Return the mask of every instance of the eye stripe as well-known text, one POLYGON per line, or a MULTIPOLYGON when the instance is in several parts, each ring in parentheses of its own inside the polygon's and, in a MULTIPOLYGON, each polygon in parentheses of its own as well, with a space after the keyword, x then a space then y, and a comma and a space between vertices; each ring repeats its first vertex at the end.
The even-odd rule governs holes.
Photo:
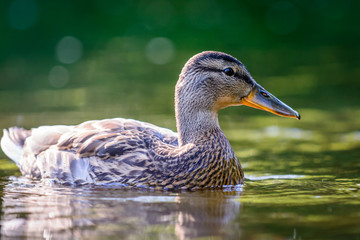
POLYGON ((199 68, 204 71, 215 72, 221 72, 223 71, 215 68, 206 67, 202 66, 199 68))
POLYGON ((252 81, 249 75, 245 74, 241 74, 236 72, 235 74, 235 78, 236 77, 246 82, 247 83, 251 84, 252 82, 252 81))
POLYGON ((250 75, 246 75, 241 78, 245 81, 245 82, 250 84, 251 82, 252 84, 252 81, 250 77, 248 76, 250 75))
MULTIPOLYGON (((252 84, 253 82, 249 75, 247 74, 242 73, 244 72, 239 73, 238 71, 234 71, 234 75, 233 76, 239 79, 244 81, 249 84, 252 84)), ((214 68, 201 66, 201 68, 200 69, 205 71, 218 72, 223 72, 225 71, 220 69, 214 68)))

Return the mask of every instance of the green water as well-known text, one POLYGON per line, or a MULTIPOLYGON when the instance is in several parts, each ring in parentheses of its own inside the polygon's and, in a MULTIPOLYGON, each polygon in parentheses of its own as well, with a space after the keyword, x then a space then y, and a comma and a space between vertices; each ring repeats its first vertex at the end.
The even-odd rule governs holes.
POLYGON ((220 124, 244 168, 246 185, 211 191, 179 192, 161 192, 126 190, 113 186, 91 187, 63 187, 22 178, 16 166, 0 150, 0 210, 1 239, 272 239, 360 239, 360 53, 359 2, 350 0, 308 1, 180 1, 67 1, 55 2, 14 0, 1 2, 0 75, 0 129, 16 125, 28 128, 57 124, 77 124, 87 120, 117 117, 133 118, 175 130, 173 98, 175 85, 182 66, 192 55, 205 50, 219 50, 229 53, 243 62, 257 82, 301 114, 301 121, 287 119, 246 107, 233 107, 219 112, 220 124))

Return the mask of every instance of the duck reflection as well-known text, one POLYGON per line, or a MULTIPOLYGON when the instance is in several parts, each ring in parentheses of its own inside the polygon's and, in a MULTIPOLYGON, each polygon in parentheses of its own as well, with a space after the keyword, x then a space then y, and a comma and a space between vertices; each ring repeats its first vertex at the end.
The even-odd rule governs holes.
POLYGON ((239 194, 239 192, 233 191, 229 192, 217 191, 209 192, 205 191, 200 193, 194 193, 182 196, 179 197, 179 210, 177 214, 177 220, 175 226, 175 230, 176 236, 180 239, 187 239, 197 237, 214 236, 225 237, 229 237, 229 239, 240 239, 240 231, 239 226, 236 226, 233 220, 240 212, 240 202, 236 198, 239 194), (230 234, 233 236, 228 236, 230 234))
POLYGON ((230 236, 238 238, 241 233, 234 230, 239 227, 232 220, 240 213, 240 202, 236 200, 241 191, 215 191, 172 193, 124 190, 112 187, 75 188, 67 187, 57 187, 31 182, 26 183, 14 181, 4 186, 2 201, 1 232, 2 239, 11 238, 75 239, 93 239, 100 238, 135 239, 151 238, 158 239, 186 239, 205 236, 224 237, 229 232, 238 236, 230 236), (231 228, 231 232, 226 230, 231 228))

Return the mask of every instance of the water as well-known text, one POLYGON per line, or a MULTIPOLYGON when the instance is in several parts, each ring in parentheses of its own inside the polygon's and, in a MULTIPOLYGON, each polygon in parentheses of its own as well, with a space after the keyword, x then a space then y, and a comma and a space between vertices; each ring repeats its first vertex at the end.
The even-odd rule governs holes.
POLYGON ((2 208, 1 231, 3 238, 30 239, 34 238, 55 239, 184 239, 192 238, 231 239, 358 239, 359 233, 360 208, 359 203, 359 185, 357 180, 339 179, 328 176, 267 175, 260 177, 249 176, 245 186, 226 190, 187 192, 157 192, 124 190, 114 187, 73 188, 69 187, 49 186, 20 178, 13 178, 2 182, 2 208))
MULTIPOLYGON (((0 192, 2 197, 1 208, 1 238, 32 239, 153 239, 236 239, 360 239, 360 171, 359 131, 353 131, 353 124, 345 124, 340 133, 334 130, 299 128, 293 126, 309 126, 316 124, 316 120, 291 121, 265 114, 261 116, 247 116, 239 122, 230 116, 222 117, 222 125, 244 167, 246 184, 221 190, 186 192, 157 192, 141 190, 128 190, 115 186, 100 186, 67 187, 55 185, 49 182, 34 181, 21 177, 10 160, 1 159, 1 172, 0 192), (260 120, 269 126, 258 127, 260 120)), ((326 115, 328 121, 336 120, 337 113, 317 113, 326 115)), ((157 119, 166 122, 172 120, 165 120, 163 115, 157 119)), ((359 116, 354 114, 351 122, 359 116)))

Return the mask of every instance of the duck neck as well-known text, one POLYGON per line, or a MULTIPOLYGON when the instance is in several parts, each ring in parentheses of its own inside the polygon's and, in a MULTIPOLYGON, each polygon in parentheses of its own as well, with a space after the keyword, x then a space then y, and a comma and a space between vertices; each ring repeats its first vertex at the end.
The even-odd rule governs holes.
POLYGON ((183 146, 189 143, 194 143, 203 139, 206 134, 210 133, 216 133, 221 131, 218 120, 218 113, 214 111, 204 110, 200 110, 192 109, 188 107, 190 105, 182 105, 185 107, 176 109, 176 114, 177 128, 179 136, 179 146, 183 146))
POLYGON ((179 147, 191 143, 195 143, 204 139, 208 136, 209 133, 222 133, 218 120, 218 113, 214 106, 216 101, 216 97, 213 91, 204 91, 202 84, 194 85, 197 82, 202 83, 207 81, 197 79, 197 74, 187 74, 188 71, 185 66, 180 76, 175 88, 175 111, 177 128, 179 136, 179 147))

